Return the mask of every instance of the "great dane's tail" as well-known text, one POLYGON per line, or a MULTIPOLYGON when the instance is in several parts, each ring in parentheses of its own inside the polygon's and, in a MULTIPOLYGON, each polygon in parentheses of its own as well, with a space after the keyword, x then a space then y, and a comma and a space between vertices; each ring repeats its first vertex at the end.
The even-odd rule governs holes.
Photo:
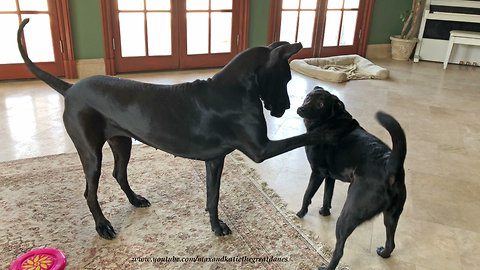
POLYGON ((28 17, 22 21, 19 27, 17 34, 17 41, 19 50, 24 61, 28 69, 37 77, 46 83, 51 87, 64 96, 65 96, 66 90, 70 88, 73 85, 60 79, 53 75, 48 73, 37 66, 30 60, 22 43, 23 31, 24 27, 29 21, 28 17))
POLYGON ((390 115, 380 111, 376 113, 376 118, 381 125, 388 131, 392 139, 393 146, 392 152, 386 166, 387 172, 391 175, 395 175, 403 166, 406 155, 406 139, 405 134, 402 128, 398 122, 390 115))

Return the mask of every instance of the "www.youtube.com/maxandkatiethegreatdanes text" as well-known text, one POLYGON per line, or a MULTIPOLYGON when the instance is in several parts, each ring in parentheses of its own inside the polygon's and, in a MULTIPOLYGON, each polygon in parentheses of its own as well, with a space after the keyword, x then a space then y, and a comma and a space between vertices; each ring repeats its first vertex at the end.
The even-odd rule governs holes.
POLYGON ((267 263, 284 262, 288 262, 288 257, 277 257, 273 256, 257 257, 239 256, 235 256, 229 257, 230 256, 214 257, 200 257, 202 256, 190 257, 164 256, 166 257, 137 257, 131 258, 130 262, 135 263, 149 262, 154 263, 212 263, 216 262, 233 263, 267 263))

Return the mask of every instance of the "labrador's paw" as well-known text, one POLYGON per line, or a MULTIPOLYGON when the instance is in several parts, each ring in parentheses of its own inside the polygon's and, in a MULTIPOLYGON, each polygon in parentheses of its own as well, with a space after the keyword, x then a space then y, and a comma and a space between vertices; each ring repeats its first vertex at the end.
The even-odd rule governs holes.
POLYGON ((386 250, 383 246, 379 246, 381 247, 377 247, 376 251, 378 255, 382 257, 383 258, 389 258, 391 254, 391 250, 390 252, 386 250))
POLYGON ((330 212, 329 208, 325 207, 321 207, 319 211, 319 214, 323 216, 330 216, 331 213, 330 212))
POLYGON ((296 214, 299 218, 303 218, 306 214, 308 211, 308 209, 301 209, 301 210, 296 213, 296 214))

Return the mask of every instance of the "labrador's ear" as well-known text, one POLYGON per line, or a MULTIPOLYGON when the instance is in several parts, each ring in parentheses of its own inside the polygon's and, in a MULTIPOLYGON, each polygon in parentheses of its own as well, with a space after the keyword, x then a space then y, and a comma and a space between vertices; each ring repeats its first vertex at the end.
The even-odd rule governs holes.
POLYGON ((332 115, 335 115, 339 113, 337 112, 345 111, 345 106, 343 102, 338 99, 337 98, 334 102, 334 103, 332 107, 332 115))
POLYGON ((336 105, 337 109, 340 110, 345 110, 345 106, 343 102, 339 100, 338 100, 335 105, 336 105))
POLYGON ((283 41, 277 41, 273 43, 268 46, 268 47, 270 50, 270 51, 278 47, 283 45, 290 44, 289 42, 283 41))
POLYGON ((295 54, 303 48, 302 44, 301 43, 287 44, 281 45, 277 47, 271 51, 271 57, 275 57, 278 59, 288 60, 291 56, 295 54))

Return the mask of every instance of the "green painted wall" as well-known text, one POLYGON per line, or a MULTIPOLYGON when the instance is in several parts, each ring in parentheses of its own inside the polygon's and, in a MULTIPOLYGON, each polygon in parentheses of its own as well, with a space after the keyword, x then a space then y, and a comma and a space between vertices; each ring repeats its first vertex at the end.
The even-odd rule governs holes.
POLYGON ((72 36, 74 47, 74 53, 75 59, 87 59, 104 58, 103 39, 101 18, 100 3, 98 0, 68 0, 69 6, 71 24, 72 36))
POLYGON ((270 4, 270 0, 250 0, 250 4, 249 15, 250 16, 249 23, 248 46, 250 47, 267 45, 268 33, 269 14, 270 4))
MULTIPOLYGON (((101 20, 100 5, 98 0, 69 0, 69 5, 75 57, 77 59, 85 59, 104 58, 101 20)), ((401 30, 402 24, 400 20, 400 14, 411 8, 411 0, 374 0, 373 14, 369 33, 368 44, 379 44, 390 43, 389 36, 393 34, 399 34, 401 30)), ((249 47, 267 45, 268 27, 270 0, 250 0, 250 14, 248 43, 249 47)))
MULTIPOLYGON (((379 44, 390 43, 389 37, 393 34, 399 34, 403 25, 400 20, 400 14, 411 8, 412 0, 374 0, 374 4, 370 30, 369 33, 368 44, 379 44)), ((268 27, 270 0, 250 0, 250 6, 249 45, 250 47, 254 46, 267 45, 268 27)))
POLYGON ((373 15, 372 13, 371 25, 369 33, 368 44, 379 44, 390 43, 389 36, 400 34, 403 24, 400 19, 400 14, 406 11, 411 9, 412 0, 374 0, 373 15))

